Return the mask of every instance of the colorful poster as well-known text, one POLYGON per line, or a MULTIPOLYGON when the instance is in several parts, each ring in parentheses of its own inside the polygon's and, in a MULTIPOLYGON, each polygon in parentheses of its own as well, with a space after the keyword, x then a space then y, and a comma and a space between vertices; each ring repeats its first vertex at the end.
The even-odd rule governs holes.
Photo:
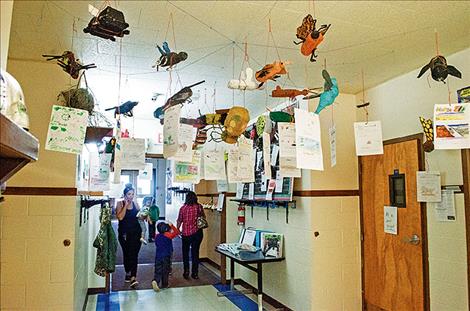
POLYGON ((177 105, 172 107, 165 111, 165 114, 163 130, 163 154, 164 158, 168 158, 172 157, 176 155, 178 150, 178 142, 180 123, 181 106, 177 105))
POLYGON ((108 153, 98 153, 92 152, 94 153, 90 153, 90 181, 88 191, 106 191, 110 189, 110 166, 111 158, 112 154, 108 153))
POLYGON ((371 121, 367 122, 355 122, 354 125, 355 140, 356 150, 356 155, 361 156, 383 154, 382 130, 380 121, 371 121))
POLYGON ((120 169, 139 170, 145 169, 145 152, 146 154, 145 145, 145 139, 137 138, 120 138, 117 142, 115 157, 119 157, 119 163, 120 169))
POLYGON ((240 136, 238 143, 238 165, 237 172, 238 176, 242 182, 247 183, 251 183, 255 181, 254 172, 255 172, 254 168, 255 162, 253 148, 253 141, 244 137, 245 136, 240 136))
POLYGON ((198 150, 193 150, 193 154, 192 161, 188 162, 174 161, 174 182, 185 183, 191 183, 195 184, 199 183, 200 179, 200 173, 201 152, 198 150))
POLYGON ((470 120, 470 108, 469 104, 461 103, 463 104, 438 104, 434 106, 434 143, 435 149, 463 149, 470 148, 470 132, 469 128, 470 120))
POLYGON ((436 172, 418 171, 417 174, 417 202, 441 202, 441 179, 440 172, 436 172))
POLYGON ((263 167, 264 174, 269 180, 272 176, 271 167, 271 157, 270 150, 271 152, 270 134, 266 133, 263 132, 262 136, 263 148, 263 157, 262 155, 263 161, 263 167))
POLYGON ((301 170, 297 168, 296 149, 296 144, 295 123, 278 122, 279 134, 279 169, 282 177, 301 177, 301 170))
POLYGON ((323 170, 323 161, 321 141, 321 132, 319 115, 317 114, 295 108, 295 135, 297 168, 315 170, 323 170))
POLYGON ((185 124, 179 124, 178 138, 177 143, 177 150, 175 155, 169 158, 176 161, 186 162, 190 162, 193 154, 192 149, 194 129, 191 125, 185 124))
POLYGON ((214 150, 212 151, 204 151, 203 155, 204 169, 204 180, 221 180, 226 181, 225 163, 224 154, 224 150, 214 150))
POLYGON ((88 123, 88 112, 84 110, 54 105, 53 106, 46 140, 45 149, 49 150, 70 153, 81 154, 85 138, 86 130, 88 123))
POLYGON ((336 128, 335 124, 331 124, 333 125, 329 128, 329 132, 330 152, 330 157, 331 167, 337 166, 336 165, 336 128))

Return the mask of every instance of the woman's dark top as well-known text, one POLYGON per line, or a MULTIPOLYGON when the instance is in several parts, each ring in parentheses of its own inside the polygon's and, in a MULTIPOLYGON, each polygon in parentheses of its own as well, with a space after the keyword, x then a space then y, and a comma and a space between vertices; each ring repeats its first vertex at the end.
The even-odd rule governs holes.
POLYGON ((138 211, 133 201, 132 203, 132 209, 126 209, 126 211, 125 215, 123 219, 119 221, 118 232, 120 234, 125 234, 134 233, 141 234, 141 228, 138 222, 137 215, 138 211))

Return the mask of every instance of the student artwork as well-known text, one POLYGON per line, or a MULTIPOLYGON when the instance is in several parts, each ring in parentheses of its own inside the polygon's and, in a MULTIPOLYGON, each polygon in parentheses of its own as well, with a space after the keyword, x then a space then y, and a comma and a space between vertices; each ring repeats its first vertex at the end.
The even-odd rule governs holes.
POLYGON ((324 37, 329 28, 330 28, 331 24, 326 25, 326 24, 320 26, 318 30, 315 28, 317 20, 313 18, 309 13, 303 20, 301 25, 297 29, 296 37, 302 41, 298 42, 294 42, 294 44, 298 45, 302 43, 301 50, 302 55, 306 56, 310 56, 310 61, 315 63, 317 55, 314 54, 317 48, 324 39, 324 37))
POLYGON ((434 141, 435 149, 463 149, 470 148, 470 110, 469 104, 462 103, 464 104, 438 104, 434 106, 434 141))
POLYGON ((281 98, 288 98, 292 100, 296 97, 300 95, 301 95, 305 96, 301 99, 306 100, 311 99, 320 96, 319 92, 315 92, 321 88, 309 89, 298 90, 296 89, 283 89, 278 85, 272 92, 272 97, 281 98))
POLYGON ((432 119, 426 119, 422 117, 419 117, 420 122, 423 128, 424 133, 426 138, 426 142, 424 143, 423 144, 423 148, 425 152, 432 152, 434 149, 434 140, 433 127, 433 123, 432 119))
POLYGON ((293 115, 286 112, 280 111, 272 111, 274 112, 270 112, 269 117, 273 122, 287 122, 291 123, 294 122, 294 117, 293 115))
POLYGON ((324 90, 322 94, 320 96, 320 100, 315 112, 317 114, 319 114, 322 110, 328 106, 332 105, 334 102, 339 93, 338 85, 337 82, 336 78, 331 78, 326 70, 323 70, 322 73, 323 76, 325 81, 324 84, 324 90))
POLYGON ((260 246, 263 253, 266 257, 270 257, 281 258, 283 257, 283 234, 276 233, 270 232, 261 232, 261 244, 260 246))
POLYGON ((248 110, 243 107, 233 106, 229 111, 225 120, 224 125, 224 129, 221 135, 223 141, 229 144, 233 144, 237 142, 238 138, 242 135, 246 128, 250 119, 248 110))
POLYGON ((460 78, 462 77, 461 72, 454 67, 455 66, 448 65, 445 56, 438 55, 431 59, 431 60, 428 64, 423 67, 417 77, 419 78, 428 70, 430 70, 432 78, 436 81, 445 83, 447 76, 450 75, 460 78))
POLYGON ((162 46, 161 48, 158 44, 157 47, 161 55, 160 57, 155 63, 152 67, 154 68, 156 67, 158 72, 160 66, 161 67, 168 67, 167 70, 172 69, 173 66, 187 59, 188 55, 186 52, 178 52, 180 53, 172 52, 170 49, 167 42, 163 42, 162 46))
POLYGON ((185 87, 170 97, 163 106, 157 108, 154 112, 154 117, 158 119, 162 119, 165 112, 170 107, 178 105, 183 104, 186 102, 191 103, 191 99, 190 98, 193 94, 192 87, 196 86, 205 82, 205 80, 196 83, 185 87))
POLYGON ((17 80, 11 75, 5 71, 0 70, 0 113, 7 117, 19 126, 29 131, 29 119, 22 89, 17 80))
POLYGON ((258 85, 254 79, 254 70, 248 67, 244 71, 242 70, 240 74, 240 78, 238 79, 233 79, 228 82, 228 88, 230 89, 247 90, 254 90, 258 89, 258 85))
POLYGON ((195 184, 199 183, 200 179, 200 173, 201 151, 193 150, 192 160, 189 162, 174 161, 174 182, 185 183, 191 183, 195 184))
POLYGON ((259 89, 266 81, 270 80, 274 81, 278 78, 283 74, 287 74, 287 69, 286 71, 285 65, 287 65, 291 63, 289 62, 275 61, 271 64, 268 64, 264 66, 261 70, 257 71, 255 76, 257 81, 260 82, 260 83, 258 87, 259 89))
POLYGON ((297 121, 295 131, 295 140, 297 165, 295 166, 298 168, 314 170, 323 170, 323 161, 321 141, 320 119, 318 114, 313 114, 307 111, 295 108, 295 118, 297 121))
POLYGON ((121 138, 117 140, 116 154, 116 158, 119 159, 121 169, 137 170, 141 170, 145 169, 145 155, 146 151, 145 144, 145 139, 139 138, 121 138))
POLYGON ((129 117, 133 117, 133 109, 138 103, 139 102, 130 101, 126 101, 126 102, 119 106, 117 106, 110 108, 105 109, 105 111, 115 110, 114 114, 115 118, 118 114, 129 117))
POLYGON ((457 90, 458 103, 470 103, 470 86, 468 87, 467 87, 457 90))
POLYGON ((93 68, 97 68, 95 64, 93 63, 86 65, 82 65, 79 61, 79 59, 76 59, 74 53, 70 51, 64 51, 62 55, 51 55, 43 54, 42 57, 45 57, 47 61, 56 60, 58 65, 73 78, 76 79, 78 78, 81 70, 87 70, 93 68))
POLYGON ((125 22, 124 14, 120 11, 108 6, 101 11, 91 6, 89 8, 91 7, 90 12, 93 16, 89 23, 87 27, 83 29, 83 33, 89 33, 92 35, 96 36, 113 41, 116 41, 115 37, 122 37, 131 33, 128 29, 129 24, 125 22))
POLYGON ((255 125, 257 135, 260 136, 264 133, 270 134, 272 131, 272 122, 269 117, 270 116, 264 115, 262 115, 258 117, 258 118, 255 125))
POLYGON ((52 112, 47 135, 45 149, 55 151, 78 154, 82 152, 88 120, 88 112, 84 110, 60 106, 54 105, 52 107, 52 112))

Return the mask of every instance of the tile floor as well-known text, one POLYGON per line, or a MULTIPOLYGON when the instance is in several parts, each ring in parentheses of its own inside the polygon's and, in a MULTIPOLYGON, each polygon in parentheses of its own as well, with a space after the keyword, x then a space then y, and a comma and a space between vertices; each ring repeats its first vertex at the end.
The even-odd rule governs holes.
MULTIPOLYGON (((185 311, 189 310, 194 311, 231 311, 229 310, 257 311, 257 307, 255 303, 244 295, 237 295, 237 305, 225 297, 217 297, 217 290, 214 286, 209 285, 205 286, 201 286, 178 288, 170 288, 157 293, 152 290, 144 290, 113 292, 108 295, 92 295, 88 297, 88 302, 86 307, 86 311, 127 311, 136 310, 140 311, 155 310, 160 310, 185 311)), ((265 310, 274 310, 266 306, 265 310)))

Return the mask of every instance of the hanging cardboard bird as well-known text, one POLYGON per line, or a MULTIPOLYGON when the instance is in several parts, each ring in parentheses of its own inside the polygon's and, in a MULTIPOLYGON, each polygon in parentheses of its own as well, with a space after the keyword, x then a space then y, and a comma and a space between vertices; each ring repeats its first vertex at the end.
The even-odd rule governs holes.
POLYGON ((168 99, 166 103, 162 106, 157 108, 154 112, 154 116, 155 118, 160 119, 163 117, 164 111, 171 107, 176 105, 185 103, 187 100, 190 104, 191 100, 190 98, 193 94, 192 90, 191 88, 205 82, 205 80, 196 83, 189 86, 183 88, 168 99))
POLYGON ((265 82, 269 80, 276 81, 276 79, 280 77, 281 74, 287 74, 287 69, 286 71, 285 65, 287 65, 291 63, 289 62, 275 61, 271 64, 268 64, 264 66, 261 70, 257 71, 255 75, 257 81, 260 82, 260 83, 258 87, 259 89, 265 82))
POLYGON ((294 42, 294 44, 298 45, 302 43, 301 50, 302 55, 306 56, 310 56, 310 61, 315 63, 317 55, 314 54, 317 48, 324 39, 324 37, 329 28, 330 28, 331 24, 326 25, 326 24, 320 26, 319 30, 315 29, 317 20, 313 18, 309 13, 303 20, 301 25, 297 29, 296 37, 302 41, 298 42, 294 42))
POLYGON ((161 67, 168 67, 167 70, 171 69, 173 66, 187 59, 188 55, 186 52, 178 52, 180 53, 172 52, 170 49, 167 42, 163 42, 162 46, 161 48, 158 44, 157 47, 161 55, 160 57, 152 67, 154 68, 156 67, 158 71, 160 66, 161 67))
POLYGON ((129 28, 129 24, 125 22, 124 15, 121 11, 115 9, 109 6, 108 6, 101 11, 95 8, 90 12, 94 16, 89 22, 87 27, 83 29, 84 33, 89 33, 92 35, 96 36, 113 41, 116 41, 115 37, 122 37, 131 33, 125 28, 129 28))
POLYGON ((306 89, 301 90, 293 89, 283 89, 278 85, 272 92, 272 97, 281 98, 288 98, 292 100, 296 97, 300 95, 304 95, 303 99, 305 100, 313 98, 320 96, 320 92, 316 92, 322 88, 306 89))
POLYGON ((432 119, 426 119, 422 117, 419 117, 421 125, 422 125, 424 133, 425 133, 426 141, 427 142, 423 143, 423 148, 425 152, 432 152, 434 149, 434 145, 433 140, 434 142, 433 127, 433 123, 432 119))
POLYGON ((338 85, 337 82, 336 78, 330 78, 329 74, 326 70, 322 70, 322 75, 324 79, 324 91, 320 96, 320 100, 315 112, 317 114, 319 114, 322 110, 328 106, 329 106, 334 103, 335 100, 339 93, 338 85))
POLYGON ((62 55, 42 55, 47 61, 56 60, 58 65, 73 78, 76 79, 78 78, 81 70, 85 70, 93 68, 97 68, 94 63, 83 65, 79 62, 79 59, 76 59, 74 53, 70 51, 64 51, 62 55))
POLYGON ((105 111, 109 111, 114 109, 115 111, 114 115, 115 117, 119 114, 123 115, 124 116, 133 117, 133 109, 138 103, 139 102, 127 101, 121 105, 110 108, 105 109, 105 111))
POLYGON ((446 60, 444 56, 438 55, 431 59, 431 60, 428 64, 423 67, 417 77, 419 78, 429 69, 431 70, 431 74, 432 78, 436 81, 445 83, 447 76, 450 75, 460 78, 462 77, 461 72, 454 67, 455 66, 448 65, 446 60))

